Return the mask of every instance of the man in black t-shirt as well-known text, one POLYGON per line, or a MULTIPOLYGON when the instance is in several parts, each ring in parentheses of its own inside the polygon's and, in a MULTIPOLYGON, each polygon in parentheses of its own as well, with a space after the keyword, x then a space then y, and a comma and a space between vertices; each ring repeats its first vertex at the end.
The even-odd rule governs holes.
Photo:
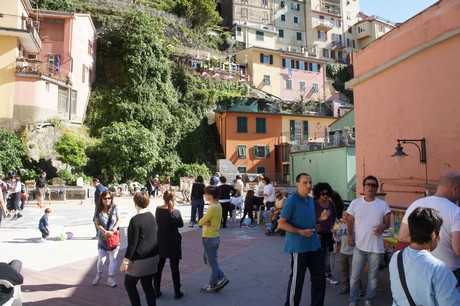
POLYGON ((34 184, 37 201, 37 205, 38 205, 41 207, 43 207, 43 200, 45 195, 46 177, 46 172, 42 171, 40 174, 36 179, 34 184))

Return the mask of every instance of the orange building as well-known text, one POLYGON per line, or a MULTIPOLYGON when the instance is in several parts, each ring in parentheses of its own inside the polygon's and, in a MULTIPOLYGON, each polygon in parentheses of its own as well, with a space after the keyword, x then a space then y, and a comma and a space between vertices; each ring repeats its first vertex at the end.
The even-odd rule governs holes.
POLYGON ((249 99, 228 109, 215 111, 215 120, 225 159, 229 160, 237 169, 239 173, 261 173, 268 176, 272 181, 289 183, 290 153, 292 146, 299 146, 320 145, 324 143, 324 136, 328 131, 328 126, 337 119, 333 117, 326 117, 286 114, 281 113, 276 109, 270 107, 270 103, 266 104, 256 99, 249 99), (265 104, 265 109, 260 106, 265 104))
POLYGON ((442 172, 449 169, 460 171, 460 146, 459 142, 460 108, 458 93, 460 86, 460 60, 458 55, 460 48, 460 0, 441 0, 394 29, 354 55, 354 79, 347 83, 348 88, 353 88, 355 100, 356 153, 356 168, 357 193, 362 192, 362 178, 371 174, 380 178, 381 192, 386 193, 386 199, 389 204, 406 207, 416 199, 424 196, 426 191, 433 191, 442 172), (392 157, 398 139, 417 140, 412 143, 399 142, 408 156, 399 158, 392 157), (427 144, 423 148, 423 138, 427 144))

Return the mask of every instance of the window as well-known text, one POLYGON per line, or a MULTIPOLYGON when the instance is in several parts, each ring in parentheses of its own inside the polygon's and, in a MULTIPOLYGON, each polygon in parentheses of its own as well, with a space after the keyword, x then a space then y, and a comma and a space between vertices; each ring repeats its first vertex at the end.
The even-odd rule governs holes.
POLYGON ((66 113, 68 112, 68 92, 67 88, 59 86, 58 89, 58 111, 66 113))
MULTIPOLYGON (((285 162, 289 162, 290 154, 290 146, 286 144, 283 144, 282 149, 282 161, 285 162)), ((289 165, 283 165, 283 167, 284 169, 284 166, 288 166, 289 169, 289 165)))
POLYGON ((266 118, 256 118, 256 133, 262 133, 262 134, 266 133, 266 118))
POLYGON ((352 35, 353 31, 351 25, 348 29, 348 33, 351 33, 352 35))
POLYGON ((301 41, 302 39, 302 33, 300 32, 296 32, 296 37, 298 41, 301 41))
POLYGON ((248 16, 248 9, 246 8, 242 8, 241 11, 242 18, 247 18, 248 16))
POLYGON ((300 61, 299 63, 299 67, 297 69, 301 70, 305 70, 305 62, 300 61))
POLYGON ((282 61, 282 67, 285 68, 294 68, 291 65, 291 60, 283 58, 282 61))
POLYGON ((89 39, 88 41, 88 55, 92 56, 93 54, 93 44, 89 39))
POLYGON ((278 31, 278 35, 280 38, 284 38, 284 30, 283 29, 279 29, 278 31))
POLYGON ((308 122, 307 120, 303 121, 297 120, 290 120, 290 141, 294 141, 295 140, 297 141, 308 140, 308 122))
POLYGON ((240 173, 246 173, 247 169, 246 171, 246 167, 237 167, 237 171, 240 173))
POLYGON ((297 59, 295 62, 295 68, 298 69, 299 69, 300 65, 300 63, 297 59))
POLYGON ((238 157, 241 158, 246 158, 247 154, 246 145, 238 145, 238 157))
POLYGON ((355 40, 352 40, 352 47, 355 48, 355 40))
POLYGON ((271 64, 272 66, 273 62, 273 55, 268 55, 261 53, 260 56, 260 62, 266 64, 271 64))
POLYGON ((310 71, 315 72, 320 72, 320 66, 319 64, 311 63, 310 64, 310 71))
POLYGON ((304 91, 302 92, 306 91, 306 83, 302 81, 300 81, 299 84, 300 91, 304 91))
POLYGON ((237 36, 241 36, 242 34, 242 28, 241 27, 237 27, 236 34, 237 36))
POLYGON ((237 132, 240 133, 246 133, 248 132, 247 117, 237 117, 237 132))
POLYGON ((298 23, 298 17, 296 16, 294 16, 293 19, 294 24, 297 25, 298 23))
POLYGON ((323 57, 325 58, 329 58, 329 50, 327 49, 323 49, 323 57))
POLYGON ((312 86, 312 91, 316 93, 320 92, 319 91, 319 87, 317 83, 313 83, 312 86))
POLYGON ((259 174, 265 174, 265 167, 262 167, 258 166, 257 168, 256 166, 256 173, 259 174))
POLYGON ((346 39, 347 43, 347 47, 351 47, 350 39, 348 38, 346 39))
POLYGON ((286 21, 286 17, 285 14, 283 14, 280 16, 281 20, 281 21, 285 22, 286 21))
POLYGON ((264 85, 271 85, 270 75, 264 75, 263 80, 264 85))
POLYGON ((77 113, 77 91, 73 90, 71 92, 71 99, 70 112, 72 115, 76 115, 77 113))
POLYGON ((323 31, 318 30, 317 35, 318 33, 318 40, 322 41, 326 41, 327 40, 327 36, 325 32, 323 31))
POLYGON ((268 4, 268 0, 261 0, 262 7, 263 6, 267 6, 268 4))
POLYGON ((46 92, 49 92, 50 88, 50 86, 49 82, 46 82, 45 84, 45 88, 46 92))
POLYGON ((293 10, 300 11, 300 4, 296 3, 291 3, 291 9, 293 10))
POLYGON ((334 59, 336 58, 335 53, 335 51, 333 50, 331 50, 331 58, 334 59))
POLYGON ((292 90, 292 80, 286 80, 286 89, 288 90, 292 90))
POLYGON ((268 146, 254 146, 254 157, 257 158, 269 158, 270 156, 270 147, 268 146))
POLYGON ((256 40, 261 41, 265 40, 264 39, 264 33, 261 31, 256 31, 256 40))

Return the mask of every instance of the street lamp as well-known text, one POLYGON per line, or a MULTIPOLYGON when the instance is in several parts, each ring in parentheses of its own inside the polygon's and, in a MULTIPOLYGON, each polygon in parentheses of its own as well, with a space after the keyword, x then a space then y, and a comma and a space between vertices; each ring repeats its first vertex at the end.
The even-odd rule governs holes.
POLYGON ((419 150, 420 162, 421 164, 425 164, 425 170, 426 184, 428 184, 427 166, 426 147, 426 142, 425 138, 421 138, 423 139, 397 139, 397 144, 395 153, 390 156, 395 157, 402 157, 409 156, 403 150, 403 146, 400 144, 411 144, 415 145, 418 149, 419 150), (420 145, 418 144, 416 143, 420 143, 420 145))

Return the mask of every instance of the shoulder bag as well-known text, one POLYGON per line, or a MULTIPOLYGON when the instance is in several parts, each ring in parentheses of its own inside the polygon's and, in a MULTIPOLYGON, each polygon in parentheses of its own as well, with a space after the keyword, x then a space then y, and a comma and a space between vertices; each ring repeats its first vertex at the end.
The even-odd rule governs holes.
MULTIPOLYGON (((114 231, 114 233, 111 237, 107 237, 106 240, 107 247, 110 249, 113 249, 121 245, 120 240, 120 234, 118 230, 116 231, 114 231)), ((115 209, 115 206, 111 209, 106 226, 106 230, 109 231, 110 229, 110 225, 114 209, 115 209)))
POLYGON ((399 273, 399 277, 403 288, 410 306, 417 306, 411 296, 407 286, 404 269, 403 264, 403 257, 402 259, 403 250, 401 250, 398 254, 397 260, 397 264, 399 273))

